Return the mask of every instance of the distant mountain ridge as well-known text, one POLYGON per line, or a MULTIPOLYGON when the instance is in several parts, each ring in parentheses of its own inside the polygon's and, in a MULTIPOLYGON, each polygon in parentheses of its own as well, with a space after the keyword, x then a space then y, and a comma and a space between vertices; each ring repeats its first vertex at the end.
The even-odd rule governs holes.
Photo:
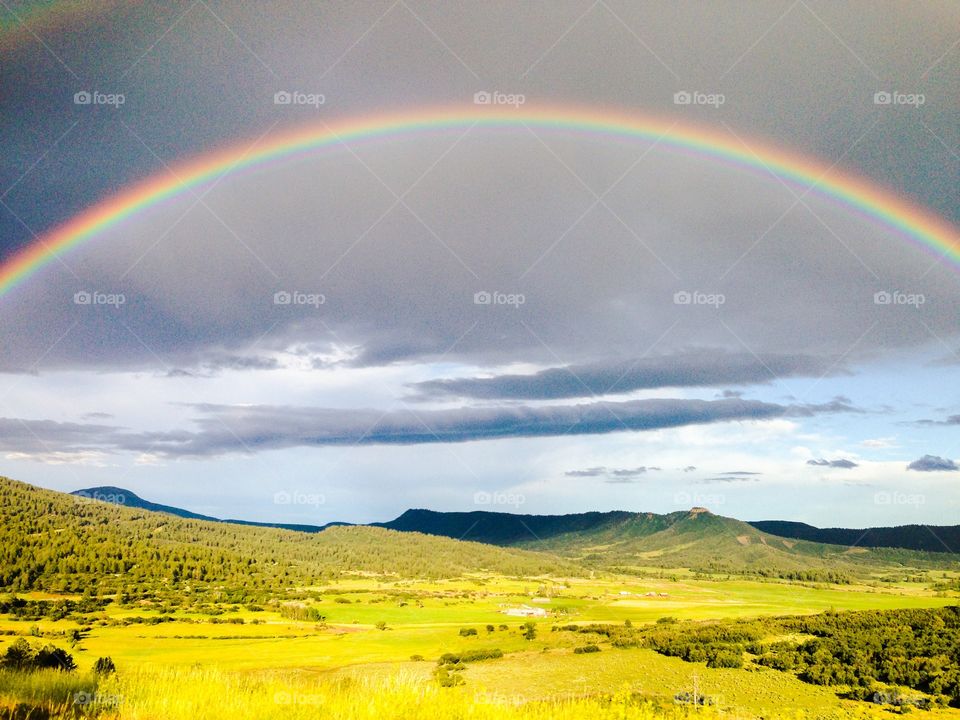
MULTIPOLYGON (((618 511, 576 513, 557 515, 532 515, 487 511, 443 512, 419 508, 409 509, 393 520, 368 525, 404 532, 413 532, 502 546, 520 546, 556 552, 558 547, 586 552, 589 546, 613 548, 671 530, 674 536, 680 534, 684 526, 674 527, 678 522, 700 514, 713 518, 714 531, 722 532, 721 537, 734 540, 742 548, 750 545, 771 547, 794 554, 790 541, 855 548, 885 548, 937 553, 950 553, 960 551, 960 526, 935 526, 913 525, 859 529, 837 528, 822 529, 805 523, 778 520, 746 522, 714 515, 704 508, 665 514, 618 511)), ((210 517, 180 508, 151 502, 128 490, 112 486, 100 486, 76 491, 70 494, 186 518, 257 527, 278 528, 316 534, 330 526, 350 526, 345 522, 333 522, 322 525, 260 522, 210 517)), ((635 550, 658 557, 668 552, 666 546, 655 549, 643 547, 635 550)), ((650 542, 656 544, 668 536, 650 542)), ((755 547, 749 554, 759 554, 755 547)))
POLYGON ((782 537, 822 543, 862 547, 892 547, 931 552, 960 552, 960 526, 930 526, 914 524, 890 527, 875 527, 862 529, 840 528, 820 528, 801 522, 770 520, 772 521, 753 521, 748 524, 765 532, 782 537))
POLYGON ((275 523, 218 518, 197 513, 177 507, 160 504, 146 500, 129 490, 113 486, 99 486, 70 492, 71 495, 124 506, 168 514, 183 518, 256 527, 274 528, 313 533, 319 532, 331 526, 347 526, 353 524, 341 522, 333 522, 322 525, 275 523))

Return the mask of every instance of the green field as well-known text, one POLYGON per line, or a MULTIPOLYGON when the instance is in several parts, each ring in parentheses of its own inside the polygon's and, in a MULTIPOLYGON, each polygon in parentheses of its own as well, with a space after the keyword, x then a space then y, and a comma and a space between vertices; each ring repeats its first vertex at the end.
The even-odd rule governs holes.
MULTIPOLYGON (((958 603, 957 596, 934 592, 923 584, 828 586, 736 579, 639 580, 624 577, 543 579, 527 582, 486 574, 448 581, 384 581, 360 577, 310 589, 321 599, 308 601, 325 617, 322 622, 290 620, 272 606, 256 612, 224 604, 216 616, 177 611, 162 614, 148 602, 122 608, 112 604, 79 622, 72 620, 18 620, 6 616, 0 623, 0 653, 19 635, 57 642, 74 630, 83 630, 83 638, 71 649, 81 672, 90 670, 97 657, 110 656, 121 670, 112 684, 154 677, 157 682, 176 670, 197 681, 198 668, 219 673, 217 682, 269 683, 274 693, 317 694, 373 681, 395 690, 400 682, 433 692, 435 660, 444 653, 499 648, 502 658, 469 663, 461 673, 463 685, 441 689, 451 701, 474 707, 479 696, 488 705, 585 700, 601 694, 623 692, 669 706, 675 694, 696 687, 716 701, 718 711, 764 717, 787 708, 813 713, 879 711, 868 705, 840 699, 832 689, 805 684, 792 675, 765 668, 715 669, 658 654, 647 648, 616 648, 600 641, 600 653, 574 654, 573 649, 584 642, 575 633, 550 631, 555 625, 626 622, 646 626, 665 616, 693 620, 808 614, 822 611, 938 607, 958 603), (549 616, 531 619, 537 626, 536 638, 525 639, 524 619, 505 615, 505 609, 523 606, 543 608, 549 616), (130 619, 172 618, 152 625, 130 619), (462 638, 460 629, 473 627, 478 634, 462 638)), ((100 714, 120 713, 120 717, 139 717, 128 708, 103 706, 100 714)), ((50 594, 27 594, 30 599, 52 599, 50 594)), ((960 711, 940 710, 936 712, 960 717, 960 711)))
MULTIPOLYGON (((137 509, 88 502, 0 479, 0 719, 101 717, 105 720, 269 718, 652 718, 656 717, 807 718, 883 717, 909 711, 920 717, 960 718, 960 620, 950 607, 960 605, 960 576, 953 556, 874 553, 868 563, 847 563, 843 574, 834 574, 815 553, 791 555, 774 577, 753 571, 742 557, 725 570, 704 570, 731 523, 700 512, 681 517, 687 537, 696 537, 695 565, 649 566, 636 554, 626 573, 594 559, 581 565, 576 551, 561 555, 371 527, 335 528, 315 534, 184 519, 137 509), (867 629, 851 648, 828 636, 814 653, 814 635, 789 628, 857 626, 867 629), (924 653, 922 660, 893 654, 876 673, 901 679, 889 682, 862 674, 883 645, 898 653, 924 653), (837 673, 855 666, 860 674, 841 682, 837 673), (708 639, 703 633, 735 637, 728 642, 708 639), (902 646, 891 637, 923 638, 902 646), (785 579, 799 567, 806 580, 785 579), (104 670, 102 658, 110 658, 117 671, 104 670)), ((725 545, 754 559, 770 557, 769 538, 757 534, 758 542, 725 545)))

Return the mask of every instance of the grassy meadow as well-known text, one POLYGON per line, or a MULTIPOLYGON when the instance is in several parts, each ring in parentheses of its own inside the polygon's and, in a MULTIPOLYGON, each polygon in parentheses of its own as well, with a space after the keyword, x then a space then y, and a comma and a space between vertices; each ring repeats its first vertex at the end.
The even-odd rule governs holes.
MULTIPOLYGON (((806 684, 792 674, 750 665, 740 668, 710 668, 639 647, 619 648, 597 637, 598 652, 578 654, 582 635, 557 629, 570 623, 652 625, 662 617, 696 621, 806 614, 824 611, 939 607, 958 603, 958 598, 916 582, 835 586, 739 579, 693 577, 682 573, 670 578, 543 578, 530 581, 484 574, 446 581, 387 580, 361 576, 306 589, 322 620, 296 620, 284 616, 279 605, 250 608, 222 603, 204 614, 142 602, 123 607, 113 604, 84 618, 27 620, 4 617, 0 622, 0 655, 18 636, 61 645, 76 630, 81 638, 70 647, 79 669, 74 672, 0 673, 0 705, 8 717, 230 718, 412 718, 681 717, 693 712, 737 717, 854 716, 889 713, 876 705, 841 699, 835 689, 806 684), (500 650, 502 657, 463 663, 455 686, 443 688, 436 678, 437 660, 442 654, 500 650), (547 617, 532 619, 535 637, 528 637, 527 618, 507 616, 504 610, 524 606, 545 609, 547 617), (695 708, 674 701, 676 694, 695 690, 713 704, 695 708), (91 673, 96 658, 111 656, 119 671, 104 678, 91 673)), ((960 710, 942 709, 917 713, 960 718, 960 710)), ((24 595, 31 599, 56 599, 48 593, 24 595)))

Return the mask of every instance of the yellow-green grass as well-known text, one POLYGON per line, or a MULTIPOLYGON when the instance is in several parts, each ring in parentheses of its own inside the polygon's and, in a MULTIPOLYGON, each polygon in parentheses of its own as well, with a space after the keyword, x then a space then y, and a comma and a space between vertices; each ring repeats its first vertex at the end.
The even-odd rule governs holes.
MULTIPOLYGON (((655 702, 638 695, 635 681, 599 695, 593 687, 584 697, 568 690, 552 700, 519 702, 503 690, 477 687, 441 688, 432 681, 406 674, 384 677, 340 678, 292 676, 281 673, 239 674, 204 668, 166 668, 146 667, 121 673, 101 683, 80 708, 51 691, 49 701, 35 703, 42 710, 48 710, 51 720, 74 718, 78 713, 110 720, 310 720, 321 717, 327 720, 593 720, 652 720, 657 717, 673 720, 756 717, 754 712, 707 707, 696 710, 667 701, 655 702)), ((814 703, 802 708, 771 704, 773 711, 765 718, 798 720, 827 717, 823 707, 814 703)), ((832 718, 863 718, 878 717, 870 707, 851 706, 830 712, 832 718)), ((10 708, 14 703, 5 689, 0 686, 0 708, 10 708)), ((586 687, 592 674, 588 674, 572 687, 586 687)))
MULTIPOLYGON (((790 674, 764 669, 713 670, 641 649, 615 649, 600 638, 550 630, 553 625, 599 623, 651 623, 664 616, 698 620, 812 613, 832 608, 855 610, 957 605, 957 598, 939 595, 923 584, 829 586, 736 579, 696 579, 688 575, 673 580, 620 577, 550 581, 481 576, 449 581, 388 581, 356 577, 325 588, 320 600, 306 600, 328 618, 325 623, 294 621, 283 617, 274 603, 263 611, 229 610, 216 618, 177 610, 171 623, 105 624, 94 619, 86 636, 71 650, 80 668, 79 683, 98 657, 110 655, 121 669, 113 693, 125 695, 119 718, 310 717, 306 703, 273 704, 271 692, 321 696, 336 709, 323 717, 380 717, 366 712, 392 712, 419 697, 425 714, 405 717, 530 717, 607 717, 608 708, 595 699, 579 700, 580 716, 568 705, 515 708, 511 703, 609 693, 625 687, 670 705, 675 692, 691 689, 695 672, 702 692, 717 697, 730 715, 783 717, 786 710, 824 716, 841 711, 875 716, 880 711, 868 704, 840 701, 832 689, 804 684, 790 674), (506 653, 502 659, 468 663, 464 686, 439 690, 431 675, 442 653, 494 648, 506 653), (525 640, 521 628, 526 618, 504 616, 503 609, 521 604, 552 610, 563 607, 567 612, 536 620, 537 638, 525 640), (396 695, 396 703, 370 705, 359 688, 396 695), (590 641, 601 642, 601 653, 574 655, 571 649, 590 641), (257 712, 233 706, 243 696, 257 712), (476 628, 477 636, 461 637, 459 628, 476 628), (232 617, 243 618, 244 624, 223 623, 232 617), (162 692, 181 693, 164 701, 162 692), (396 591, 409 592, 413 597, 398 598, 396 591), (346 678, 354 685, 329 684, 346 678), (486 625, 509 627, 488 632, 486 625)), ((50 642, 66 647, 67 632, 80 626, 74 621, 26 620, 0 619, 0 630, 26 635, 34 625, 43 637, 34 643, 50 642)), ((154 607, 119 608, 111 605, 98 615, 112 623, 135 617, 158 617, 154 607)), ((0 698, 33 697, 37 688, 4 688, 0 677, 0 698)), ((610 717, 651 717, 651 710, 627 704, 610 717)), ((92 706, 107 720, 116 709, 92 706)), ((13 636, 0 636, 1 654, 13 636)), ((944 710, 944 716, 960 720, 960 714, 944 710)))
MULTIPOLYGON (((175 665, 210 664, 227 669, 306 668, 325 670, 345 665, 402 662, 417 654, 433 660, 444 652, 480 647, 498 647, 507 653, 529 648, 539 650, 553 624, 608 622, 651 623, 664 616, 695 620, 812 613, 830 609, 877 609, 940 606, 957 603, 957 597, 939 597, 921 584, 886 589, 863 586, 823 586, 742 580, 639 580, 628 578, 574 581, 548 584, 550 592, 559 594, 544 603, 534 603, 532 595, 542 583, 489 577, 447 582, 403 583, 405 590, 418 593, 472 593, 469 597, 423 597, 400 606, 397 598, 383 594, 402 585, 361 578, 337 584, 335 594, 325 594, 316 606, 327 617, 327 626, 284 619, 276 610, 228 612, 218 618, 242 617, 244 624, 212 623, 210 617, 177 612, 173 622, 103 626, 96 623, 73 652, 81 668, 90 667, 97 657, 109 655, 123 667, 153 662, 175 665), (540 628, 540 638, 532 643, 521 639, 519 629, 525 619, 503 615, 504 608, 526 603, 549 611, 566 607, 567 613, 534 620, 540 628), (460 627, 477 628, 478 637, 462 638, 457 634, 460 627), (511 631, 488 634, 485 626, 507 624, 511 631), (666 597, 643 597, 646 592, 666 593, 666 597), (350 597, 351 604, 336 603, 335 597, 350 597), (386 622, 388 630, 374 629, 379 622, 386 622)), ((70 621, 21 621, 0 619, 0 629, 26 635, 32 626, 54 642, 79 625, 70 621)), ((157 616, 151 608, 109 608, 104 614, 110 619, 157 616)), ((0 653, 9 638, 0 637, 0 653)))

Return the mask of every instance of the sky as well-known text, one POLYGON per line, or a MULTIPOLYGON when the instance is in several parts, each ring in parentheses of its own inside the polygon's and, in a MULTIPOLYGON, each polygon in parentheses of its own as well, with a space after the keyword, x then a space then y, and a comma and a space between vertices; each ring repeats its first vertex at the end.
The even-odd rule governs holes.
POLYGON ((278 522, 383 521, 409 508, 555 513, 616 509, 667 512, 698 506, 741 519, 792 519, 824 527, 956 523, 960 506, 960 332, 958 263, 822 191, 835 178, 850 176, 921 209, 960 237, 960 6, 953 2, 761 2, 633 3, 614 0, 511 3, 412 2, 4 2, 0 4, 0 270, 24 249, 48 243, 59 225, 145 181, 184 182, 192 159, 232 147, 234 163, 101 231, 0 295, 0 474, 61 491, 108 484, 209 515, 278 522), (338 136, 325 146, 249 166, 239 161, 284 134, 306 129, 338 136), (530 122, 583 113, 656 125, 664 132, 642 137, 530 122), (754 166, 678 149, 670 133, 696 127, 740 148, 754 166), (416 131, 342 137, 345 128, 398 115, 438 118, 454 112, 467 119, 416 131), (788 178, 767 164, 764 147, 801 157, 819 169, 811 182, 788 178), (482 121, 491 112, 518 118, 492 126, 482 121))

